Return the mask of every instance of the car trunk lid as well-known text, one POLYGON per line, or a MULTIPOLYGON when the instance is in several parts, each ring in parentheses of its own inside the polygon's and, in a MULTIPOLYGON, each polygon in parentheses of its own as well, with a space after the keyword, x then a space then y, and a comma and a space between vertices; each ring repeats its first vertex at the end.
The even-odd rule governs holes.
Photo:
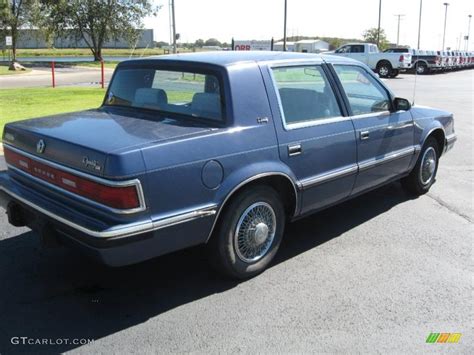
POLYGON ((168 141, 188 136, 198 135, 210 130, 210 127, 200 126, 187 122, 159 116, 156 112, 153 116, 147 113, 116 109, 99 109, 52 116, 16 122, 6 125, 3 138, 6 148, 12 146, 39 158, 61 164, 67 167, 99 176, 114 177, 118 178, 122 175, 132 175, 144 171, 145 167, 139 150, 144 146, 168 141))

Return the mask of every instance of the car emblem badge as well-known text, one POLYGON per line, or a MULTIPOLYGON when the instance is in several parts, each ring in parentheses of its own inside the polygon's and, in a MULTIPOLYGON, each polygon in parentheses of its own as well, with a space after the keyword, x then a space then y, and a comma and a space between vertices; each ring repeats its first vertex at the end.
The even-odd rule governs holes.
POLYGON ((37 142, 36 149, 37 153, 42 154, 44 151, 46 146, 43 140, 41 139, 37 142))

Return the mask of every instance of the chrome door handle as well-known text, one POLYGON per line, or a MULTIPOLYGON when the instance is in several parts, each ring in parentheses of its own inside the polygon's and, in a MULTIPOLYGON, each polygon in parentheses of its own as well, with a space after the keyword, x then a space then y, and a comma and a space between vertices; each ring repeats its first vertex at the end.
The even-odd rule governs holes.
POLYGON ((300 155, 302 153, 302 149, 301 144, 296 144, 292 145, 289 145, 288 148, 288 154, 289 156, 293 156, 300 155))
POLYGON ((360 134, 360 139, 363 140, 369 139, 370 134, 369 131, 361 131, 360 134))

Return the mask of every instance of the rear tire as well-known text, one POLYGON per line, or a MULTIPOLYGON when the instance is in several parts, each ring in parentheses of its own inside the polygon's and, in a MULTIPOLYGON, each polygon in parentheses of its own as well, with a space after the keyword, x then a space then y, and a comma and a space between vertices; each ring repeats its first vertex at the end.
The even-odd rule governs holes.
POLYGON ((381 78, 388 78, 391 73, 393 69, 391 64, 388 62, 384 61, 377 63, 376 71, 381 78))
POLYGON ((209 258, 216 270, 231 278, 246 279, 257 275, 265 270, 275 255, 282 240, 286 219, 284 207, 277 192, 269 186, 261 185, 248 188, 241 192, 226 206, 208 246, 209 258))
POLYGON ((415 70, 418 75, 422 75, 430 73, 429 72, 429 70, 426 64, 424 63, 417 63, 415 66, 415 70))
POLYGON ((399 70, 397 69, 393 69, 390 74, 390 78, 394 78, 398 76, 399 74, 399 70))
POLYGON ((436 180, 436 175, 438 167, 440 149, 435 138, 429 137, 426 141, 421 151, 415 166, 409 175, 401 180, 402 185, 406 191, 413 195, 421 195, 427 193, 436 180))

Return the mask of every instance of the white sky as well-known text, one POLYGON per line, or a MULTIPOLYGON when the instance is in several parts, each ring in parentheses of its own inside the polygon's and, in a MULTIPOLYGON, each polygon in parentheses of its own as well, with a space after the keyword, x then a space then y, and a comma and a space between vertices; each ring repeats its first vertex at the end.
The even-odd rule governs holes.
MULTIPOLYGON (((236 39, 278 39, 283 37, 283 16, 284 0, 175 0, 177 33, 181 33, 181 42, 192 42, 200 38, 205 40, 212 37, 229 44, 233 36, 236 39)), ((347 38, 361 38, 364 30, 371 27, 377 27, 379 0, 288 0, 288 14, 287 35, 340 37, 347 38)), ((405 14, 401 21, 400 30, 400 44, 406 44, 416 48, 419 10, 419 0, 382 0, 382 12, 381 27, 386 31, 389 41, 395 43, 397 34, 397 18, 394 14, 405 14)), ((445 0, 423 0, 421 43, 421 49, 441 49, 442 43, 445 8, 443 4, 445 0)), ((447 16, 446 47, 457 49, 459 45, 459 38, 467 34, 469 13, 474 15, 474 0, 447 0, 450 3, 447 16)), ((169 42, 170 38, 168 0, 154 0, 155 4, 163 6, 156 17, 150 17, 145 20, 145 27, 154 29, 154 39, 169 42)), ((474 20, 471 26, 471 37, 469 48, 474 51, 474 20)), ((461 38, 461 49, 464 49, 465 41, 461 38)))

